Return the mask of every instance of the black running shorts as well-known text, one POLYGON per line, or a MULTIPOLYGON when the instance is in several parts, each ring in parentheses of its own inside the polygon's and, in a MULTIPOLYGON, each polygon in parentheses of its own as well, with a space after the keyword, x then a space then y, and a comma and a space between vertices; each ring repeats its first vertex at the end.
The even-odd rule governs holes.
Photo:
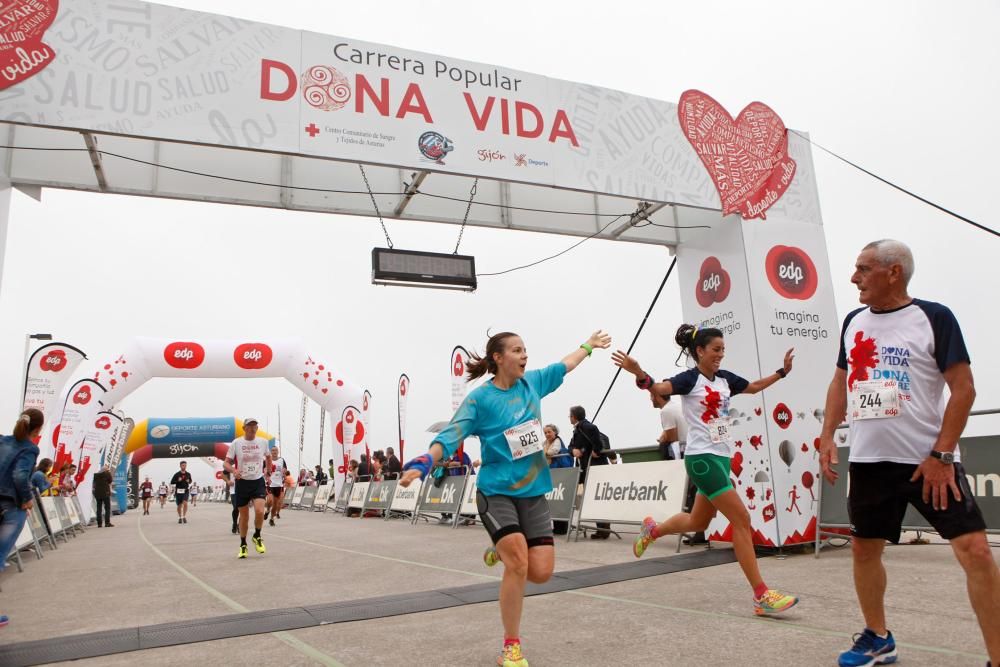
POLYGON ((477 491, 477 507, 480 518, 494 544, 507 535, 518 533, 523 533, 529 548, 546 545, 553 545, 553 531, 548 502, 544 495, 524 498, 501 495, 487 496, 477 491))
POLYGON ((252 499, 265 499, 267 494, 265 481, 263 477, 254 480, 248 480, 238 479, 235 483, 234 503, 235 507, 240 508, 249 504, 252 499))
POLYGON ((268 491, 270 495, 276 498, 280 497, 282 490, 283 486, 269 486, 268 491))
POLYGON ((984 518, 972 494, 964 469, 960 463, 954 463, 956 483, 962 495, 962 501, 957 501, 949 490, 947 510, 935 510, 930 503, 925 503, 922 498, 923 478, 911 483, 917 465, 892 462, 874 462, 870 463, 850 463, 850 488, 848 504, 852 535, 862 538, 884 539, 894 543, 899 542, 902 525, 908 504, 912 504, 940 536, 949 540, 968 533, 986 530, 984 518))

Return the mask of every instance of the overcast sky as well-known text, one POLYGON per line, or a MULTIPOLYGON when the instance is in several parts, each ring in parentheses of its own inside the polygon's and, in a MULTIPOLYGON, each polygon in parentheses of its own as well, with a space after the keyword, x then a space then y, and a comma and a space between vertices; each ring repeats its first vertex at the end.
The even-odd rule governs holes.
MULTIPOLYGON (((482 350, 488 329, 521 332, 534 367, 560 359, 600 326, 625 347, 633 335, 670 261, 667 249, 593 240, 553 262, 502 277, 483 278, 475 294, 371 286, 370 250, 385 243, 375 220, 369 219, 48 190, 41 203, 14 193, 0 303, 0 416, 14 420, 25 332, 45 332, 85 350, 94 366, 121 352, 133 336, 232 338, 302 337, 308 348, 373 392, 373 445, 381 448, 396 442, 395 379, 406 371, 413 381, 407 435, 409 454, 430 443, 423 427, 449 416, 450 388, 445 365, 454 344, 482 350)), ((867 2, 531 3, 405 2, 347 3, 172 0, 168 4, 518 69, 675 102, 690 87, 710 93, 733 114, 755 99, 775 108, 788 127, 808 131, 816 141, 881 175, 985 225, 998 228, 994 196, 1000 140, 993 117, 1000 105, 998 2, 867 2)), ((858 304, 849 276, 859 248, 874 238, 895 237, 911 245, 917 264, 911 294, 950 305, 963 327, 977 377, 977 408, 1000 408, 1000 353, 994 339, 1000 326, 995 290, 1000 240, 926 206, 815 150, 814 156, 839 317, 858 304)), ((246 381, 154 380, 127 399, 122 406, 131 417, 255 415, 272 434, 281 429, 292 463, 296 455, 300 395, 282 379, 246 381)), ((480 272, 500 270, 557 252, 574 242, 573 238, 474 228, 466 231, 461 250, 475 255, 480 272)), ((616 446, 654 443, 658 417, 630 383, 620 381, 598 421, 616 446)), ((595 409, 614 372, 607 353, 595 352, 543 406, 544 417, 568 432, 567 409, 575 403, 595 409)), ((670 374, 676 351, 671 335, 681 319, 677 282, 671 279, 634 353, 656 375, 670 374)), ((396 248, 450 251, 458 231, 450 225, 387 221, 396 248)), ((318 462, 318 406, 310 406, 305 462, 318 462)), ((973 419, 967 434, 1000 433, 1000 418, 973 419)), ((153 463, 148 472, 164 480, 173 463, 153 463)), ((827 384, 834 369, 801 369, 827 384)), ((211 469, 198 463, 195 478, 208 484, 211 469)), ((330 458, 329 430, 322 458, 330 458)))

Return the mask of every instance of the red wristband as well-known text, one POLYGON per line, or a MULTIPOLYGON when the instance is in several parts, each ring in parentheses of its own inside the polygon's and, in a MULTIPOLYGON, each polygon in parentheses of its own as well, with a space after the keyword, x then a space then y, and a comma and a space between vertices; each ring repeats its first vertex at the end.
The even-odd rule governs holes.
POLYGON ((647 373, 644 378, 636 380, 636 386, 643 390, 648 390, 653 386, 654 382, 651 376, 647 373))

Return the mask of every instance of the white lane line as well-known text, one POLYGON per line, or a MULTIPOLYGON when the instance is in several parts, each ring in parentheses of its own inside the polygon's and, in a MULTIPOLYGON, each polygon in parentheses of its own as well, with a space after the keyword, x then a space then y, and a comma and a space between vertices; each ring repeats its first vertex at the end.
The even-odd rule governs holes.
MULTIPOLYGON (((141 525, 141 517, 139 517, 137 523, 138 532, 142 540, 150 549, 187 578, 234 611, 242 613, 246 613, 252 611, 206 583, 194 575, 167 555, 152 543, 145 535, 141 525)), ((328 667, 345 667, 342 663, 284 631, 269 633, 303 654, 328 667)))

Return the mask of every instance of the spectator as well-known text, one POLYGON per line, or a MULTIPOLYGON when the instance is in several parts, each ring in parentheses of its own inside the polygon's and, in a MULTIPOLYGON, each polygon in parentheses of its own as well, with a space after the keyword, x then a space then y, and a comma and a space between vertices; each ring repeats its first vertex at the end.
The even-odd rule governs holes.
MULTIPOLYGON (((591 465, 608 465, 608 459, 602 450, 604 449, 600 431, 596 426, 586 419, 585 409, 581 406, 574 406, 570 408, 569 420, 574 426, 574 432, 570 445, 570 450, 573 456, 579 461, 584 480, 591 465)), ((590 539, 608 539, 610 535, 610 523, 602 523, 598 522, 597 529, 590 539)))
POLYGON ((305 479, 305 486, 317 486, 316 480, 314 475, 312 471, 307 471, 305 479))
POLYGON ((392 447, 387 447, 386 452, 386 457, 383 472, 386 479, 398 479, 399 475, 402 471, 402 466, 400 461, 396 456, 392 447))
POLYGON ((373 480, 381 481, 383 479, 382 474, 382 470, 383 466, 382 459, 378 457, 378 453, 373 457, 371 463, 373 480))
POLYGON ((545 455, 550 468, 573 467, 573 458, 570 454, 559 434, 558 427, 552 424, 544 426, 544 434, 545 438, 544 449, 545 455))
POLYGON ((76 485, 75 476, 77 468, 73 463, 68 463, 64 465, 60 474, 59 487, 59 494, 65 496, 72 496, 76 495, 76 485))
POLYGON ((367 481, 372 474, 371 464, 368 456, 365 452, 360 455, 360 460, 357 471, 358 479, 362 481, 367 481))
POLYGON ((328 471, 329 479, 335 479, 336 477, 337 469, 335 464, 334 459, 330 458, 328 462, 329 466, 328 467, 328 471))
POLYGON ((661 432, 657 439, 661 460, 676 460, 682 458, 682 454, 680 446, 682 442, 686 441, 687 425, 680 408, 679 402, 670 400, 670 396, 663 396, 650 392, 652 405, 660 411, 661 432))
POLYGON ((352 459, 349 463, 348 470, 348 480, 354 481, 357 479, 358 473, 359 464, 357 460, 352 459))
POLYGON ((325 473, 324 473, 320 464, 315 465, 315 473, 314 477, 317 486, 321 486, 327 484, 327 477, 325 473))
POLYGON ((93 494, 96 501, 96 518, 98 527, 113 527, 111 520, 111 506, 110 502, 113 479, 109 466, 105 465, 93 476, 93 494))
POLYGON ((31 483, 40 495, 44 493, 53 486, 48 480, 48 474, 52 467, 53 463, 51 459, 47 458, 43 458, 39 462, 31 476, 31 483))
POLYGON ((300 486, 305 486, 307 481, 307 471, 305 468, 301 468, 298 476, 297 485, 300 486))
MULTIPOLYGON (((0 437, 0 552, 3 556, 0 560, 0 572, 6 567, 6 557, 14 546, 23 528, 27 515, 33 504, 31 477, 40 450, 33 442, 39 439, 45 418, 40 410, 30 408, 21 413, 14 427, 13 435, 0 437)), ((0 627, 7 625, 10 619, 5 615, 0 615, 0 627)))

